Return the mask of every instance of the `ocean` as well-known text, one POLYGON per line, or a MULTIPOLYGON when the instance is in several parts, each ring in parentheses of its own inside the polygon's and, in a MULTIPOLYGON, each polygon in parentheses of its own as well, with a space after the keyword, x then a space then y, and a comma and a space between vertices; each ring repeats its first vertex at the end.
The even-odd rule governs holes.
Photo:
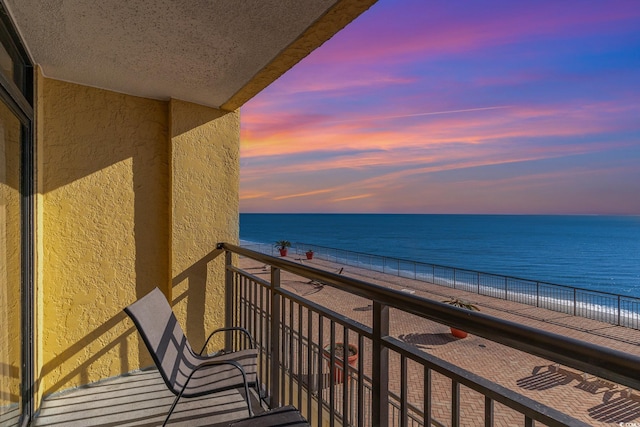
POLYGON ((435 215, 399 214, 240 214, 240 238, 243 243, 258 243, 271 244, 280 239, 364 253, 472 270, 636 297, 640 297, 640 216, 554 216, 532 215, 435 215))

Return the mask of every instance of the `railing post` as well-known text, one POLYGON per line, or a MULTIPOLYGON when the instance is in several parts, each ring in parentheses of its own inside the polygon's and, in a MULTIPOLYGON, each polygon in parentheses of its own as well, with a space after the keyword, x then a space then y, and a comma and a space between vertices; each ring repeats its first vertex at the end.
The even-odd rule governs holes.
POLYGON ((577 308, 577 289, 575 288, 573 288, 573 316, 576 316, 577 308))
POLYGON ((373 301, 373 328, 372 351, 372 427, 385 426, 389 423, 389 351, 383 342, 383 338, 388 337, 389 333, 389 310, 388 306, 382 304, 377 301, 373 301))
POLYGON ((451 427, 460 427, 460 384, 456 381, 452 379, 451 402, 451 427))
POLYGON ((621 324, 621 297, 619 294, 617 297, 617 304, 618 308, 617 313, 617 325, 620 326, 621 324))
POLYGON ((270 285, 271 299, 271 331, 270 354, 271 358, 270 381, 270 407, 274 408, 280 406, 279 398, 280 394, 280 337, 281 301, 281 296, 277 291, 280 287, 281 283, 280 276, 280 268, 271 267, 271 281, 270 285))
POLYGON ((494 424, 494 414, 493 401, 489 396, 485 396, 485 409, 484 414, 485 422, 484 426, 493 426, 494 424))
MULTIPOLYGON (((232 265, 232 253, 229 251, 225 251, 225 327, 231 327, 235 325, 234 316, 235 307, 234 306, 234 294, 233 273, 230 268, 232 265)), ((229 333, 225 333, 224 349, 233 349, 233 334, 229 333)))
POLYGON ((507 300, 508 300, 508 279, 505 275, 504 280, 504 284, 505 290, 504 299, 507 300))

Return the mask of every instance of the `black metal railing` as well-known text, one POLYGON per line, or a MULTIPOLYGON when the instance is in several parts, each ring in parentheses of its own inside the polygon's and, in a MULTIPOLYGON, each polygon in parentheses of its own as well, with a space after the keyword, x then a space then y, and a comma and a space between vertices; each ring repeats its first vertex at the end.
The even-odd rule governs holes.
POLYGON ((227 254, 226 298, 228 324, 241 324, 253 333, 260 348, 261 376, 272 406, 294 404, 315 425, 324 425, 322 421, 345 426, 401 426, 462 425, 468 423, 469 407, 480 408, 485 425, 490 426, 508 411, 521 414, 524 425, 533 425, 534 420, 550 426, 587 424, 427 353, 390 335, 389 310, 394 309, 450 326, 457 326, 476 335, 637 390, 640 385, 640 358, 635 356, 478 313, 457 309, 447 305, 329 272, 229 244, 220 244, 227 254), (281 287, 281 272, 290 273, 371 301, 371 327, 315 303, 281 287), (332 352, 321 351, 328 345, 332 348, 339 342, 356 345, 359 350, 357 363, 347 369, 346 380, 339 375, 341 360, 332 352), (232 252, 270 266, 269 280, 261 278, 232 265, 232 252), (448 414, 442 415, 436 410, 443 402, 433 402, 433 390, 446 391, 448 414), (390 364, 398 375, 396 392, 390 388, 390 364), (419 402, 406 390, 415 389, 416 380, 421 391, 419 402))
MULTIPOLYGON (((304 252, 310 249, 314 251, 314 257, 333 262, 447 287, 516 302, 619 326, 640 330, 640 298, 605 292, 567 286, 540 281, 414 261, 357 252, 305 243, 295 242, 291 250, 299 256, 304 256, 304 252)), ((253 244, 247 247, 263 253, 274 254, 274 249, 271 245, 253 244)))

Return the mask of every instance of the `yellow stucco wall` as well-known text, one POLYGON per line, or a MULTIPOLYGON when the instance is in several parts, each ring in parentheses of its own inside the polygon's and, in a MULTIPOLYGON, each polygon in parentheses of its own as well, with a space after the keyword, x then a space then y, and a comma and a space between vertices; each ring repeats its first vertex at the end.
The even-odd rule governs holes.
POLYGON ((171 162, 171 259, 172 295, 176 313, 193 347, 200 348, 206 338, 205 334, 224 324, 224 288, 222 280, 224 273, 224 257, 221 251, 211 252, 219 241, 237 243, 239 230, 239 166, 240 122, 239 112, 226 113, 221 111, 173 99, 170 104, 171 162))
POLYGON ((40 380, 45 394, 109 377, 153 364, 132 323, 121 310, 156 286, 175 299, 179 320, 186 327, 190 340, 199 343, 203 330, 222 324, 222 314, 214 314, 223 303, 223 258, 212 252, 218 240, 237 241, 238 219, 239 118, 237 113, 226 113, 178 101, 167 102, 145 99, 45 78, 38 75, 38 153, 41 158, 39 190, 42 203, 42 297, 39 303, 42 315, 40 380))

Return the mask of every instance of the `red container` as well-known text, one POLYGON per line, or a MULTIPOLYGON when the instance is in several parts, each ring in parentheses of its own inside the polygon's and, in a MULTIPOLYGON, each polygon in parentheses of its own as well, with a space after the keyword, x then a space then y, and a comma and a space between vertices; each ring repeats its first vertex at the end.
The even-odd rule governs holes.
MULTIPOLYGON (((339 384, 343 383, 344 377, 343 357, 344 353, 344 347, 343 343, 336 343, 336 347, 342 347, 342 349, 337 349, 335 357, 335 366, 333 372, 334 380, 335 384, 339 384)), ((355 368, 357 363, 358 357, 358 348, 354 345, 349 344, 349 355, 347 359, 349 365, 355 368)), ((328 345, 323 348, 325 358, 327 358, 330 364, 331 352, 331 347, 332 346, 328 345)))

